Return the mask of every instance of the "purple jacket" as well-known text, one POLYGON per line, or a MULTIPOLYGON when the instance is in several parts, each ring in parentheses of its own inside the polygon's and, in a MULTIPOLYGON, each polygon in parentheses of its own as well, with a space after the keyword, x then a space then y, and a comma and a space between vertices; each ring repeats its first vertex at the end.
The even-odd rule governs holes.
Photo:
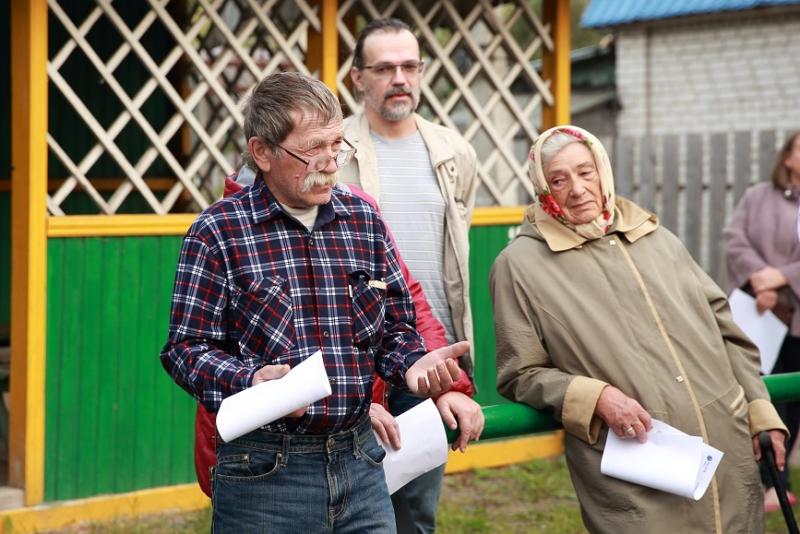
POLYGON ((779 291, 779 302, 794 309, 790 324, 790 336, 800 336, 800 245, 797 231, 798 201, 796 193, 787 197, 782 190, 777 188, 771 183, 759 183, 749 188, 743 196, 724 232, 727 246, 727 274, 728 292, 747 286, 749 275, 767 266, 778 268, 788 280, 788 285, 779 291))

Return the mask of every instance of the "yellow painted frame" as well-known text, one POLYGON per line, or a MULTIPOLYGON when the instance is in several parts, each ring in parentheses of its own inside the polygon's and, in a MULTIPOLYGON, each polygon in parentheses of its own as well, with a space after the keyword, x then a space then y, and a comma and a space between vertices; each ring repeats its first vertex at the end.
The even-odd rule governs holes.
POLYGON ((47 217, 47 237, 85 237, 108 236, 154 236, 185 235, 189 227, 197 218, 198 214, 150 215, 118 215, 100 216, 96 215, 47 217))
POLYGON ((478 468, 493 468, 539 459, 556 457, 564 453, 563 440, 564 430, 560 430, 551 433, 532 435, 498 441, 471 443, 464 453, 450 451, 445 470, 445 474, 450 474, 472 470, 478 468))
MULTIPOLYGON (((184 235, 193 221, 197 218, 197 214, 143 215, 111 215, 51 216, 47 218, 47 236, 57 238, 111 236, 157 236, 184 235)), ((473 211, 472 226, 510 225, 522 223, 526 206, 516 206, 514 207, 478 207, 473 211)))
POLYGON ((202 509, 210 506, 210 501, 196 483, 143 490, 129 493, 101 496, 0 512, 0 533, 32 533, 59 529, 86 522, 105 522, 121 519, 163 513, 171 510, 185 512, 202 509))
POLYGON ((511 207, 478 207, 473 210, 471 225, 473 227, 481 226, 504 225, 521 224, 523 219, 526 206, 513 206, 511 207))
POLYGON ((338 54, 338 33, 337 28, 338 0, 316 0, 319 6, 320 24, 321 32, 316 32, 310 27, 308 31, 308 44, 306 60, 306 64, 310 71, 319 70, 321 80, 336 94, 337 90, 338 54))
POLYGON ((542 112, 542 130, 561 124, 569 124, 571 120, 570 100, 571 96, 571 13, 569 0, 544 0, 542 7, 543 23, 551 28, 553 47, 552 51, 545 49, 543 55, 542 72, 544 80, 550 82, 550 89, 553 96, 553 105, 548 107, 545 103, 542 112))
POLYGON ((12 173, 12 301, 10 394, 11 400, 9 449, 9 480, 11 485, 25 489, 25 504, 29 506, 42 502, 44 493, 44 444, 46 329, 46 229, 48 80, 47 75, 47 23, 48 9, 46 0, 11 1, 11 31, 12 173))

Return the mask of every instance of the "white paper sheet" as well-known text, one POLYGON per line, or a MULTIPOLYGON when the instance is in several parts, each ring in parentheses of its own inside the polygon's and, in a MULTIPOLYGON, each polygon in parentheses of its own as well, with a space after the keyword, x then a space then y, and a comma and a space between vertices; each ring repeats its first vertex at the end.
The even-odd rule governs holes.
POLYGON ((330 395, 332 391, 324 364, 321 351, 317 351, 292 369, 283 377, 258 384, 242 391, 223 400, 216 418, 217 428, 222 439, 228 442, 330 395))
POLYGON ((387 454, 383 461, 383 465, 389 493, 392 494, 412 480, 446 462, 448 453, 447 439, 442 420, 433 401, 429 399, 396 417, 400 429, 401 449, 395 450, 388 444, 381 443, 387 454))
POLYGON ((741 290, 735 289, 729 298, 729 302, 734 322, 739 326, 758 348, 761 356, 761 366, 763 374, 770 374, 776 361, 782 344, 788 330, 787 326, 774 315, 771 311, 767 311, 763 314, 759 314, 756 307, 756 302, 754 298, 741 290))
POLYGON ((620 439, 613 432, 609 431, 601 463, 601 473, 610 476, 695 500, 699 500, 706 491, 723 455, 721 451, 705 443, 697 436, 691 436, 661 421, 653 419, 653 428, 648 434, 648 442, 642 443, 635 439, 620 439))

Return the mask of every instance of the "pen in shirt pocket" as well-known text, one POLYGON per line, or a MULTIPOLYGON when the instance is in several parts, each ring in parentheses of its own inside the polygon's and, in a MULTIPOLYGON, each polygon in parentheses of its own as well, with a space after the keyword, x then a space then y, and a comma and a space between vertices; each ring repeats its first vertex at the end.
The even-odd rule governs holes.
MULTIPOLYGON (((382 280, 373 280, 371 279, 367 281, 367 286, 383 291, 386 291, 387 287, 387 283, 382 280)), ((349 295, 352 300, 353 297, 353 285, 348 283, 348 289, 349 295)), ((364 279, 359 277, 359 283, 364 279)))

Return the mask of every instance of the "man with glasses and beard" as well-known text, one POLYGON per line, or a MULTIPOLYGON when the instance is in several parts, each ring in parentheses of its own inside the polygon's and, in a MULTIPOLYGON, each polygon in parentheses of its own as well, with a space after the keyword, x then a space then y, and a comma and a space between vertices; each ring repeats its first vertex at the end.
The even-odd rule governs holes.
MULTIPOLYGON (((474 149, 457 132, 426 120, 415 113, 420 97, 420 83, 424 68, 417 39, 405 23, 396 19, 379 19, 367 25, 357 39, 351 73, 354 88, 363 100, 365 110, 345 120, 345 135, 357 150, 355 156, 340 172, 340 181, 357 185, 378 201, 381 211, 412 274, 421 284, 435 317, 444 325, 448 342, 472 339, 472 322, 469 301, 468 256, 468 233, 477 185, 477 159, 474 149)), ((473 388, 467 375, 472 373, 471 355, 465 355, 460 361, 466 376, 451 391, 436 398, 436 404, 443 419, 450 428, 459 428, 461 434, 453 446, 463 452, 469 441, 479 438, 484 422, 480 406, 470 398, 473 388)), ((396 511, 408 509, 413 527, 405 530, 423 533, 434 532, 435 516, 444 470, 443 466, 412 481, 393 496, 396 511)), ((390 413, 397 416, 423 400, 390 385, 386 398, 390 413)), ((373 426, 382 424, 380 399, 373 399, 373 426)), ((404 525, 398 512, 398 528, 403 531, 404 525)), ((392 429, 376 429, 381 436, 392 429)))
POLYGON ((395 522, 381 463, 385 452, 373 435, 369 415, 372 383, 375 373, 398 389, 425 396, 446 392, 461 375, 455 360, 469 349, 466 341, 426 353, 415 327, 413 305, 384 222, 370 205, 336 185, 338 168, 346 164, 355 151, 343 137, 342 114, 338 100, 322 82, 293 72, 270 75, 256 86, 245 109, 244 130, 256 176, 254 183, 208 207, 188 229, 178 262, 168 338, 160 359, 174 380, 212 412, 229 396, 261 382, 279 378, 320 349, 333 393, 329 397, 218 447, 213 483, 213 532, 395 532, 395 522))

